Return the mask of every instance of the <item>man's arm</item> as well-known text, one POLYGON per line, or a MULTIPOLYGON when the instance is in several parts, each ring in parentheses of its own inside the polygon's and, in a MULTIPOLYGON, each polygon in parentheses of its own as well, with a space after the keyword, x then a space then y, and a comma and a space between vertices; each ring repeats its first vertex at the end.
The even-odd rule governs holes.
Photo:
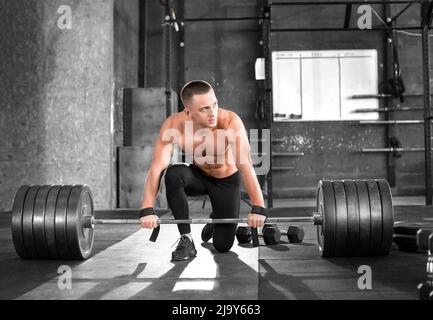
POLYGON ((174 130, 172 127, 172 122, 171 118, 167 118, 162 125, 154 146, 153 157, 152 161, 145 180, 144 193, 142 199, 141 208, 148 208, 153 207, 160 185, 160 180, 162 172, 167 168, 170 162, 173 149, 173 136, 170 137, 169 130, 174 130))
MULTIPOLYGON (((254 206, 265 207, 262 192, 252 163, 250 146, 244 125, 240 117, 235 114, 233 119, 229 125, 229 129, 232 134, 229 134, 228 140, 232 150, 236 165, 242 177, 244 186, 254 206), (232 133, 236 133, 234 137, 232 133)), ((251 220, 249 224, 253 227, 257 227, 262 225, 264 218, 264 216, 252 214, 251 220), (256 220, 260 220, 260 223, 256 220)))

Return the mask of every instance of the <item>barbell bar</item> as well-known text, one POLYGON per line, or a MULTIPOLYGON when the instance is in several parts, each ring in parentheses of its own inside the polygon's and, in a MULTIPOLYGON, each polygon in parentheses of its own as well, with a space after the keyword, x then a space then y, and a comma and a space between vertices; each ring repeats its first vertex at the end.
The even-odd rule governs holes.
POLYGON ((425 150, 425 148, 364 148, 360 150, 362 151, 360 152, 367 153, 376 153, 387 152, 391 153, 396 152, 424 152, 425 150))
MULTIPOLYGON (((378 94, 367 94, 355 95, 349 96, 349 99, 380 99, 395 98, 394 94, 380 93, 378 94)), ((403 94, 403 97, 424 97, 424 94, 422 93, 407 93, 403 94)))
MULTIPOLYGON (((201 219, 180 219, 176 220, 172 219, 158 219, 157 223, 158 225, 167 224, 228 224, 247 223, 249 219, 245 218, 238 218, 216 219, 205 218, 201 219)), ((92 216, 87 216, 83 218, 83 228, 93 228, 94 225, 105 224, 138 224, 140 220, 136 219, 96 219, 92 216)), ((270 224, 274 223, 278 223, 307 222, 313 222, 314 225, 321 225, 321 214, 316 213, 311 217, 291 217, 269 218, 266 219, 265 222, 270 224)), ((272 212, 272 209, 269 210, 272 212)))
MULTIPOLYGON (((312 215, 299 217, 283 216, 286 208, 270 208, 266 223, 312 222, 316 226, 320 256, 325 257, 358 256, 382 256, 388 254, 392 246, 393 228, 393 212, 391 192, 387 181, 379 179, 368 180, 322 180, 318 183, 316 195, 316 210, 312 215)), ((92 193, 88 185, 58 186, 25 186, 19 188, 15 196, 12 211, 12 234, 14 246, 18 255, 24 259, 53 259, 62 260, 87 259, 91 254, 95 231, 94 224, 139 224, 139 219, 95 219, 92 193)), ((237 219, 187 219, 183 220, 159 219, 158 224, 248 223, 246 217, 237 219)))
POLYGON ((365 125, 377 125, 388 124, 392 125, 393 124, 421 124, 425 122, 425 120, 362 120, 358 122, 360 123, 358 124, 365 125))
POLYGON ((388 108, 384 107, 386 108, 362 108, 351 111, 351 113, 362 113, 381 112, 399 112, 408 111, 425 110, 425 108, 423 107, 404 107, 388 108))

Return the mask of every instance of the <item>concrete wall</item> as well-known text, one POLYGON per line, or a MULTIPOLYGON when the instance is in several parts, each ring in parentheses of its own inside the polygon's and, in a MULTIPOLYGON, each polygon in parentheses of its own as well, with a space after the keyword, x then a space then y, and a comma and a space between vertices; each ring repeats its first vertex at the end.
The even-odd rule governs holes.
POLYGON ((40 1, 23 0, 15 1, 2 0, 0 9, 1 47, 0 53, 2 90, 0 94, 1 141, 0 184, 0 208, 9 209, 13 195, 21 184, 62 184, 85 183, 93 189, 97 206, 105 205, 110 199, 111 176, 110 172, 111 134, 110 124, 112 95, 111 87, 113 64, 112 54, 113 48, 113 4, 110 0, 40 1), (69 5, 72 10, 72 30, 60 30, 57 26, 57 21, 60 16, 57 12, 60 5, 69 5))
MULTIPOLYGON (((200 79, 206 80, 212 83, 218 96, 220 107, 229 109, 236 112, 243 120, 248 128, 257 128, 256 122, 253 117, 258 93, 254 70, 254 63, 259 54, 260 26, 257 21, 240 21, 218 22, 200 22, 187 24, 185 28, 185 81, 200 79)), ((185 2, 185 17, 212 17, 257 16, 258 12, 257 1, 242 0, 238 1, 224 1, 191 1, 185 2)))
POLYGON ((121 116, 117 112, 121 103, 121 90, 123 86, 132 87, 137 85, 138 45, 138 0, 49 0, 45 1, 31 0, 20 0, 14 1, 0 0, 0 82, 2 88, 0 92, 0 210, 10 210, 16 189, 23 184, 89 184, 94 193, 96 209, 112 207, 116 200, 115 189, 115 143, 121 140, 121 116), (56 22, 62 16, 56 12, 61 5, 70 5, 72 16, 72 30, 60 30, 56 22))
MULTIPOLYGON (((273 137, 287 139, 284 144, 274 144, 275 151, 305 151, 306 156, 298 158, 274 158, 274 166, 295 166, 295 171, 277 171, 274 175, 274 194, 281 196, 313 196, 317 181, 322 178, 388 178, 387 154, 362 154, 358 151, 362 148, 387 146, 385 126, 376 125, 364 126, 351 122, 305 122, 301 123, 275 123, 273 137)), ((221 107, 233 110, 241 116, 247 128, 258 128, 258 123, 254 116, 254 110, 258 95, 258 84, 254 78, 254 61, 262 56, 259 45, 260 27, 256 21, 196 22, 185 24, 185 45, 183 49, 184 67, 178 76, 186 81, 197 79, 208 80, 214 84, 221 107)), ((384 32, 296 32, 292 33, 273 33, 272 38, 272 50, 374 49, 378 50, 379 66, 379 82, 384 80, 385 51, 384 32)), ((272 15, 274 27, 341 27, 344 23, 345 6, 313 6, 274 8, 272 15)), ((191 0, 186 2, 174 1, 177 12, 183 12, 186 18, 213 17, 255 16, 259 14, 259 1, 244 0, 234 1, 191 0)), ((420 153, 404 153, 401 158, 395 159, 396 182, 395 194, 423 194, 424 180, 424 154, 420 153)), ((408 93, 422 93, 422 74, 420 37, 399 34, 399 43, 402 72, 408 93)), ((423 125, 401 125, 396 127, 396 135, 406 147, 423 147, 423 125)), ((156 43, 148 52, 149 66, 148 81, 157 82, 153 85, 163 85, 163 79, 159 74, 163 59, 156 43)), ((419 5, 415 4, 399 18, 399 25, 419 26, 419 5)), ((155 3, 154 20, 149 22, 149 30, 155 37, 159 36, 157 26, 163 20, 155 18, 163 12, 155 3)), ((394 119, 422 119, 422 111, 395 113, 394 119)), ((402 106, 422 106, 422 97, 409 97, 402 106)), ((353 5, 351 27, 356 27, 357 8, 353 5)), ((392 16, 399 12, 405 5, 392 5, 392 16)), ((373 25, 378 26, 380 21, 373 15, 373 25)), ((374 5, 375 10, 381 15, 381 5, 374 5)))
POLYGON ((146 4, 146 53, 145 87, 165 87, 164 58, 164 35, 163 28, 161 27, 164 17, 164 9, 159 1, 147 1, 146 4))
MULTIPOLYGON (((145 179, 153 157, 153 149, 160 127, 166 118, 166 99, 165 88, 141 88, 137 89, 124 89, 124 146, 118 148, 119 158, 119 207, 124 208, 139 208, 141 204, 145 179)), ((155 202, 155 209, 168 209, 166 197, 164 179, 161 179, 161 183, 158 196, 155 202)), ((170 114, 176 112, 178 106, 177 95, 173 90, 171 96, 172 102, 170 110, 170 114)), ((182 161, 177 148, 174 148, 171 163, 176 163, 182 161)))
POLYGON ((123 110, 124 88, 138 88, 139 42, 139 0, 114 0, 114 54, 113 58, 114 66, 114 74, 113 78, 114 84, 114 97, 113 142, 114 146, 112 154, 112 160, 113 164, 112 169, 113 182, 111 185, 113 196, 111 200, 111 206, 116 208, 119 204, 118 184, 119 162, 118 148, 123 146, 123 134, 124 130, 123 125, 123 110))

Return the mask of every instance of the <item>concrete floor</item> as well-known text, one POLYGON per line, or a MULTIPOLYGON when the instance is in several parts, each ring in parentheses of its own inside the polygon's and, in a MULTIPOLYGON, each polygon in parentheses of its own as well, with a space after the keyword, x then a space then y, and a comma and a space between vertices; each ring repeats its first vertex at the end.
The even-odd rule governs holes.
MULTIPOLYGON (((92 257, 86 261, 24 261, 17 257, 13 247, 9 225, 10 214, 0 214, 0 299, 167 299, 171 300, 210 299, 232 300, 241 299, 376 299, 418 299, 417 283, 424 281, 426 255, 421 253, 405 253, 394 248, 389 256, 377 258, 344 258, 322 259, 318 253, 315 227, 303 223, 306 234, 303 244, 290 244, 286 242, 273 246, 254 248, 250 245, 241 246, 236 243, 228 254, 217 253, 211 244, 202 244, 200 239, 201 225, 192 225, 192 233, 199 255, 190 262, 170 263, 171 247, 178 239, 177 226, 166 225, 162 227, 158 241, 154 243, 147 241, 151 233, 134 225, 113 226, 97 225, 92 257), (63 265, 72 267, 72 290, 60 290, 58 286, 58 268, 63 265), (372 290, 360 290, 357 285, 360 275, 356 272, 361 265, 368 265, 372 271, 372 290)), ((420 206, 395 206, 395 220, 433 220, 432 208, 420 206)), ((301 206, 311 200, 296 203, 292 201, 276 200, 274 207, 291 205, 290 214, 306 215, 314 208, 301 206)), ((191 218, 208 216, 211 209, 208 201, 203 210, 201 201, 190 201, 191 218)), ((125 216, 124 212, 118 213, 97 212, 97 217, 106 218, 115 214, 125 216)), ((241 210, 243 217, 247 214, 248 207, 242 203, 241 210)), ((282 229, 288 226, 281 224, 282 229)))

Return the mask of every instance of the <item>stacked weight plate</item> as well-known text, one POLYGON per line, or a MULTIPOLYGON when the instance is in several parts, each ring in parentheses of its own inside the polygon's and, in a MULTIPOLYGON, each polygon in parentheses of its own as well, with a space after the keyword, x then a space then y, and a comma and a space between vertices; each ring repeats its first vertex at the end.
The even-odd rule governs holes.
POLYGON ((391 249, 393 236, 393 212, 391 192, 388 183, 384 180, 321 180, 318 185, 317 192, 317 212, 322 215, 323 224, 317 227, 317 231, 320 253, 322 257, 356 256, 380 256, 387 255, 391 249))
POLYGON ((61 259, 66 260, 85 259, 90 256, 93 244, 93 229, 83 228, 82 221, 84 216, 94 216, 93 198, 89 187, 85 185, 76 185, 72 186, 23 186, 17 191, 14 201, 12 212, 12 233, 14 246, 19 256, 24 259, 61 259))
MULTIPOLYGON (((94 210, 91 190, 86 185, 75 185, 73 186, 24 186, 19 189, 14 200, 12 219, 12 229, 13 241, 18 255, 24 259, 85 259, 90 256, 93 243, 93 228, 86 228, 82 225, 85 216, 94 216, 94 210)), ((387 255, 391 248, 393 237, 393 212, 391 192, 388 183, 384 180, 323 180, 318 183, 317 194, 317 212, 321 217, 322 223, 317 227, 317 231, 320 253, 324 257, 355 256, 378 256, 387 255)))
POLYGON ((419 250, 424 252, 428 250, 428 239, 429 235, 433 232, 433 223, 428 221, 399 221, 394 224, 394 233, 393 240, 401 251, 411 252, 415 252, 419 250))

